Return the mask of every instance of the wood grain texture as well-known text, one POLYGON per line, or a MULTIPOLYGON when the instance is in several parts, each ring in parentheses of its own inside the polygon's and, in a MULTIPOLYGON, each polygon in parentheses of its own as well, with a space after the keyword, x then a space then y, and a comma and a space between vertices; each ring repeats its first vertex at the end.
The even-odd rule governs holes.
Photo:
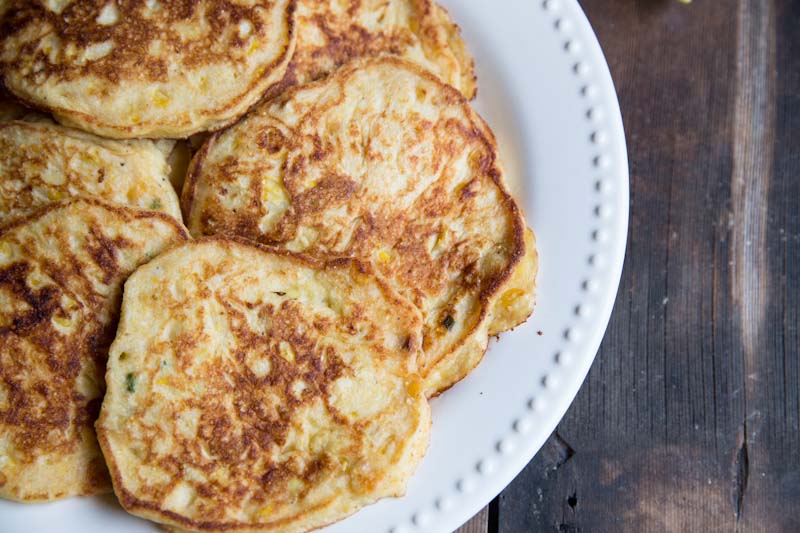
POLYGON ((489 508, 488 506, 483 509, 465 524, 456 531, 456 533, 487 533, 489 530, 489 508))
POLYGON ((604 48, 618 90, 627 137, 631 172, 631 219, 626 262, 614 313, 598 357, 577 399, 546 446, 498 499, 497 532, 545 531, 800 531, 800 142, 800 2, 793 0, 744 0, 682 4, 669 0, 582 0, 582 4, 604 48))

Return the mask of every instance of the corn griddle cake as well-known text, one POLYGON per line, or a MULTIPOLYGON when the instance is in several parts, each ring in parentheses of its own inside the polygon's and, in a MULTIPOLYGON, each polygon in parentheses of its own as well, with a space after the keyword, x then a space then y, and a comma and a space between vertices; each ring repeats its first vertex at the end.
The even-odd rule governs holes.
POLYGON ((354 59, 382 55, 396 55, 419 64, 459 90, 470 100, 475 96, 477 89, 473 60, 461 38, 459 28, 450 18, 447 12, 432 0, 368 0, 335 2, 327 0, 297 0, 297 44, 285 78, 269 90, 268 96, 274 96, 292 86, 306 83, 322 78, 340 66, 354 59))
POLYGON ((428 445, 430 413, 415 366, 421 342, 421 318, 416 308, 371 274, 369 266, 350 259, 323 262, 233 238, 209 238, 177 246, 136 271, 125 284, 121 320, 110 352, 106 380, 108 388, 96 427, 119 501, 129 512, 178 528, 205 531, 301 532, 311 530, 343 518, 379 498, 400 495, 428 445))
POLYGON ((139 265, 171 245, 188 237, 184 228, 171 217, 155 212, 114 206, 95 199, 78 198, 53 204, 0 230, 0 497, 24 501, 41 501, 110 490, 107 471, 93 429, 105 386, 103 379, 108 347, 114 336, 123 280, 139 265))
POLYGON ((163 153, 150 140, 120 141, 103 139, 77 130, 45 122, 13 121, 0 126, 0 224, 28 213, 51 202, 80 195, 96 196, 109 202, 163 212, 181 221, 180 207, 177 196, 169 180, 170 167, 163 153))
POLYGON ((194 158, 182 197, 185 219, 193 235, 238 234, 259 242, 321 257, 352 256, 368 262, 401 293, 418 306, 424 318, 424 354, 419 363, 429 396, 438 393, 461 379, 482 359, 489 335, 522 323, 532 311, 536 256, 532 232, 525 246, 525 227, 519 208, 506 189, 493 135, 459 92, 416 65, 391 56, 352 62, 321 81, 295 88, 256 109, 239 123, 211 138, 194 158), (504 309, 492 309, 498 299, 504 309))
POLYGON ((109 137, 185 137, 199 131, 219 128, 236 119, 255 103, 269 86, 282 79, 294 47, 294 0, 135 0, 120 2, 113 0, 54 1, 8 0, 0 19, 0 74, 6 87, 26 103, 52 112, 58 121, 109 137))

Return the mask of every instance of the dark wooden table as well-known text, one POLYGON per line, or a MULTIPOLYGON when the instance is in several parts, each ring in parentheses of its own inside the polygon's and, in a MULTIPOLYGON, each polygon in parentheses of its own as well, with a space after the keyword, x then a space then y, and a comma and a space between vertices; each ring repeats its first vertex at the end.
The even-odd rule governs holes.
POLYGON ((596 361, 578 397, 550 440, 516 480, 488 507, 460 531, 515 533, 542 531, 800 531, 800 155, 800 0, 696 0, 688 6, 673 0, 581 0, 607 56, 619 95, 629 148, 631 183, 630 231, 624 270, 613 316, 596 361))

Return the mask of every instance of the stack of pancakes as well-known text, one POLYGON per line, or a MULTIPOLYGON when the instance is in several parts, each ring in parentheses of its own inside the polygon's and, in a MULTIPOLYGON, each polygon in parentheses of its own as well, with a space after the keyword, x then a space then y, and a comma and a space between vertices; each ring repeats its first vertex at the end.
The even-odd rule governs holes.
POLYGON ((482 359, 489 338, 524 322, 533 310, 537 258, 534 238, 506 184, 494 135, 469 104, 477 89, 472 60, 457 28, 445 10, 429 0, 8 0, 0 8, 0 218, 0 497, 27 502, 114 491, 125 509, 175 530, 304 532, 338 521, 379 498, 400 495, 428 447, 430 424, 429 400, 465 377, 482 359))

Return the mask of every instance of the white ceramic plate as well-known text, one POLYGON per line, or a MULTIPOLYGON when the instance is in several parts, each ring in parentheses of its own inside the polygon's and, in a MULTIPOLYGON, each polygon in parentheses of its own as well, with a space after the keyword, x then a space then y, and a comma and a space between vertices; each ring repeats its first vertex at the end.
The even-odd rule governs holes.
MULTIPOLYGON (((533 457, 559 422, 577 392, 595 356, 608 321, 619 282, 626 240, 628 213, 628 179, 625 141, 617 99, 604 56, 585 16, 575 0, 444 0, 475 56, 479 83, 478 109, 496 133, 512 189, 526 210, 528 223, 537 234, 540 257, 537 307, 533 317, 524 325, 494 341, 482 364, 462 382, 434 401, 432 443, 404 498, 382 501, 329 528, 324 533, 450 532, 466 521, 498 494, 533 457)), ((24 505, 0 501, 0 532, 64 531, 85 533, 158 531, 156 526, 125 514, 109 496, 100 498, 75 498, 51 504, 24 505)))

